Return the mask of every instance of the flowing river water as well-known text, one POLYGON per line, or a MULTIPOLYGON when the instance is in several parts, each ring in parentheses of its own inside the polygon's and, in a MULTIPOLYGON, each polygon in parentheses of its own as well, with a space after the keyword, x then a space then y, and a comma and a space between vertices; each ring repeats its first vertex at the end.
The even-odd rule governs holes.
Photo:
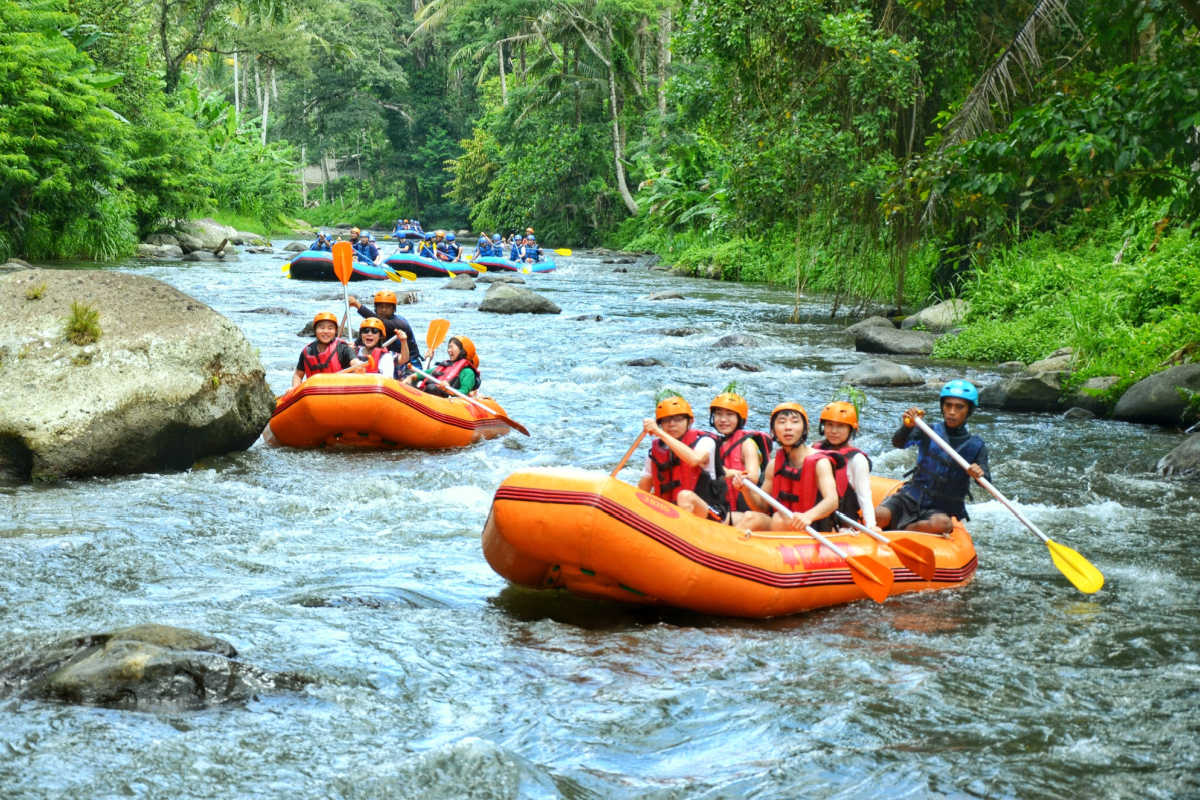
MULTIPOLYGON (((1098 595, 1082 596, 1053 567, 1046 547, 986 494, 969 507, 981 567, 966 588, 850 605, 776 620, 747 621, 624 606, 509 588, 483 561, 479 538, 495 487, 510 472, 535 465, 611 469, 637 434, 659 387, 676 387, 699 409, 736 377, 760 428, 774 403, 796 398, 815 414, 840 385, 840 374, 862 359, 820 298, 804 300, 802 323, 789 322, 794 298, 785 290, 683 279, 631 265, 626 273, 583 253, 527 281, 564 308, 559 316, 480 314, 481 293, 445 290, 441 279, 418 280, 419 304, 401 307, 422 340, 429 320, 444 316, 479 346, 486 388, 533 436, 511 435, 458 451, 346 453, 266 447, 204 460, 185 472, 0 487, 0 660, 68 635, 152 622, 190 628, 232 641, 244 660, 268 669, 301 671, 316 680, 305 691, 264 694, 244 706, 180 713, 134 713, 8 698, 0 707, 0 795, 7 797, 325 798, 423 797, 712 798, 757 797, 1158 797, 1200 797, 1200 568, 1192 535, 1200 512, 1195 484, 1155 477, 1154 461, 1180 441, 1178 433, 1120 423, 981 411, 971 421, 990 447, 994 481, 1050 538, 1081 551, 1108 579, 1098 595), (760 373, 717 369, 727 359, 754 362, 760 373), (740 347, 715 347, 729 333, 753 337, 740 347), (660 291, 680 291, 684 300, 648 300, 660 291), (628 366, 641 357, 658 358, 662 366, 628 366)), ((318 309, 342 310, 340 285, 285 281, 279 256, 244 254, 239 264, 125 263, 114 268, 160 278, 230 317, 260 349, 271 388, 283 392, 303 343, 296 334, 318 309)), ((935 388, 868 390, 859 445, 875 456, 875 472, 899 477, 913 458, 888 444, 900 412, 912 403, 936 410, 935 388)), ((994 367, 914 361, 933 382, 962 375, 983 383, 997 379, 994 367)), ((365 296, 380 285, 352 283, 365 296)))

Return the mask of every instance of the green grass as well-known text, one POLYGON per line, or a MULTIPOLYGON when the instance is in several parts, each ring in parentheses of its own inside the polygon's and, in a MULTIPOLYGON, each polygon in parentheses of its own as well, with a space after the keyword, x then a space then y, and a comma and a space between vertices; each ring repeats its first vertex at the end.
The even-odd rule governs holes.
POLYGON ((75 301, 77 302, 72 302, 69 315, 66 320, 64 328, 64 334, 67 340, 77 345, 85 345, 98 341, 102 334, 99 322, 99 312, 93 306, 75 301))
POLYGON ((264 230, 264 221, 252 215, 244 215, 228 209, 218 209, 211 214, 211 218, 219 224, 230 226, 241 232, 248 232, 259 233, 267 237, 289 234, 295 231, 297 221, 280 217, 270 223, 269 230, 264 230))

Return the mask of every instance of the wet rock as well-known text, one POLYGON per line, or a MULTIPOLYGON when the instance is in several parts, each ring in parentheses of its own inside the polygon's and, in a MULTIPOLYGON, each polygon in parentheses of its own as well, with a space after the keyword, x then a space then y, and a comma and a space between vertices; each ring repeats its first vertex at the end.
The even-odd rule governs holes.
POLYGON ((186 221, 174 234, 185 253, 197 250, 215 251, 238 235, 236 229, 221 224, 209 218, 186 221))
POLYGON ((10 272, 23 270, 38 269, 20 258, 12 257, 0 267, 0 273, 10 272))
POLYGON ((479 283, 485 283, 489 284, 496 283, 525 284, 525 280, 521 275, 510 272, 489 272, 479 275, 475 280, 479 283))
POLYGON ((159 233, 151 234, 145 238, 144 243, 152 245, 172 245, 178 247, 179 243, 178 238, 171 233, 159 233))
POLYGON ((763 368, 753 363, 731 360, 720 362, 717 366, 718 369, 735 369, 746 372, 761 372, 763 368))
POLYGON ((1189 404, 1185 398, 1186 392, 1200 392, 1200 364, 1185 364, 1148 376, 1130 387, 1118 401, 1113 411, 1113 418, 1127 421, 1166 425, 1180 425, 1192 422, 1195 418, 1185 418, 1189 404))
POLYGON ((300 242, 291 242, 283 246, 282 250, 286 252, 302 252, 307 250, 307 244, 300 242))
POLYGON ((201 262, 215 262, 221 259, 218 256, 207 250, 199 249, 195 249, 182 255, 182 260, 186 261, 201 262))
POLYGON ((1109 407, 1109 402, 1102 397, 1121 380, 1118 376, 1097 376, 1088 379, 1071 394, 1066 400, 1067 404, 1089 410, 1096 416, 1104 415, 1109 407))
POLYGON ((1069 370, 1073 359, 1073 348, 1065 347, 1057 350, 1047 357, 1029 364, 1026 370, 1031 374, 1035 374, 1051 372, 1065 372, 1069 370))
POLYGON ((442 289, 473 291, 476 287, 476 282, 470 276, 464 275, 460 275, 443 284, 442 289))
POLYGON ((720 348, 751 347, 759 346, 759 340, 753 336, 739 333, 727 335, 722 337, 715 342, 714 346, 720 348))
POLYGON ((1062 415, 1064 419, 1075 421, 1083 421, 1095 419, 1097 415, 1089 409, 1073 406, 1065 411, 1062 415))
POLYGON ((848 384, 859 386, 905 386, 920 385, 925 382, 924 376, 917 370, 909 366, 882 359, 867 359, 842 374, 842 381, 848 384))
POLYGON ((682 327, 662 329, 658 332, 663 336, 674 337, 685 337, 697 334, 702 333, 702 329, 695 327, 686 327, 682 327))
POLYGON ((270 315, 278 315, 295 316, 299 314, 289 309, 280 307, 261 307, 253 309, 247 310, 240 313, 270 315))
MULTIPOLYGON (((660 262, 660 255, 652 253, 646 256, 642 261, 641 266, 648 269, 654 268, 660 262)), ((625 271, 623 268, 616 271, 625 271)))
POLYGON ((409 305, 418 303, 419 299, 419 293, 416 291, 410 291, 397 294, 398 305, 409 305))
POLYGON ((237 251, 232 248, 227 248, 218 255, 218 259, 223 262, 235 262, 240 261, 240 257, 237 251))
POLYGON ((586 321, 599 322, 604 320, 604 316, 597 314, 585 314, 570 318, 575 321, 586 321))
POLYGON ((554 314, 561 313, 560 307, 548 299, 530 290, 519 286, 502 283, 493 283, 479 307, 479 311, 504 314, 529 313, 539 314, 550 313, 554 314))
POLYGON ((614 273, 627 273, 628 271, 626 268, 620 267, 613 270, 614 273))
POLYGON ((1037 412, 1052 412, 1061 410, 1064 405, 1061 398, 1063 382, 1068 373, 1060 371, 1032 373, 1024 373, 1006 378, 998 384, 983 387, 980 391, 980 406, 1016 411, 1037 412))
POLYGON ((1159 474, 1170 476, 1200 475, 1200 433, 1190 435, 1190 436, 1157 462, 1156 469, 1159 474))
POLYGON ((257 254, 270 254, 274 252, 273 247, 269 246, 250 246, 246 248, 246 253, 257 254))
POLYGON ((140 711, 176 711, 242 703, 259 692, 275 689, 297 689, 309 681, 301 676, 268 672, 235 660, 237 653, 230 643, 189 630, 159 625, 142 625, 117 631, 70 638, 36 649, 0 667, 0 684, 8 690, 19 692, 22 697, 140 711))
POLYGON ((271 243, 265 236, 252 232, 236 231, 233 235, 229 237, 230 242, 235 245, 247 245, 261 248, 265 248, 269 252, 271 243))
POLYGON ((660 359, 649 357, 642 358, 631 360, 626 362, 626 366, 639 367, 666 366, 660 359))
POLYGON ((909 330, 900 330, 876 325, 867 327, 858 331, 855 337, 855 349, 860 352, 914 355, 929 355, 937 338, 932 334, 923 331, 909 330))
POLYGON ((876 327, 890 328, 894 329, 895 327, 891 320, 881 316, 872 316, 848 326, 844 331, 851 336, 856 336, 861 331, 867 328, 876 327))
POLYGON ((250 447, 267 422, 275 404, 257 353, 236 326, 204 304, 153 278, 106 270, 40 270, 0 275, 0 338, 18 355, 0 368, 0 472, 20 480, 185 469, 201 457, 250 447), (84 303, 98 313, 99 339, 91 343, 68 342, 65 328, 72 302, 84 303), (40 284, 42 297, 36 304, 25 293, 40 284))
POLYGON ((1006 361, 996 365, 1000 368, 1005 369, 1023 369, 1026 367, 1025 362, 1014 360, 1012 361, 1006 361))
POLYGON ((136 257, 148 259, 154 259, 181 258, 183 255, 183 251, 178 245, 172 244, 154 244, 142 243, 137 246, 136 257))
POLYGON ((951 299, 925 308, 918 312, 905 318, 901 325, 902 329, 920 329, 938 332, 948 331, 963 321, 969 309, 968 301, 957 299, 951 299))
POLYGON ((674 291, 665 291, 663 292, 655 293, 648 296, 646 299, 654 301, 667 300, 680 300, 685 299, 682 293, 674 291))

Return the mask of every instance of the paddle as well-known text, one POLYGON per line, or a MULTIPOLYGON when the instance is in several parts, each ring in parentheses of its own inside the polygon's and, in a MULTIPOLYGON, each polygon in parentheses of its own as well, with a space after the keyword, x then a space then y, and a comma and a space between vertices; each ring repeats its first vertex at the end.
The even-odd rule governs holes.
POLYGON ((348 282, 353 273, 353 261, 354 257, 353 248, 349 242, 342 241, 335 243, 332 247, 332 257, 334 274, 342 284, 344 289, 345 311, 342 324, 342 335, 346 334, 349 315, 348 290, 348 282))
POLYGON ((568 257, 572 255, 572 250, 568 248, 558 248, 553 250, 554 253, 561 256, 568 257))
MULTIPOLYGON (((850 555, 812 527, 806 526, 806 532, 824 546, 846 561, 850 567, 852 579, 867 596, 879 603, 883 603, 888 596, 894 582, 894 576, 891 570, 874 557, 863 555, 850 555)), ((742 482, 788 519, 794 518, 795 514, 758 486, 749 480, 742 482)))
POLYGON ((624 468, 646 434, 644 428, 624 455, 621 460, 611 473, 611 477, 615 478, 620 471, 624 468))
POLYGON ((406 280, 415 281, 417 276, 412 271, 395 271, 385 266, 383 268, 386 276, 392 281, 400 283, 406 280))
POLYGON ((455 389, 446 382, 418 368, 412 367, 414 372, 433 381, 452 394, 466 401, 471 403, 493 415, 498 419, 524 435, 529 436, 529 432, 525 427, 499 412, 455 389))
MULTIPOLYGON (((1104 578, 1101 572, 1077 552, 1070 548, 1052 541, 1017 509, 983 476, 974 479, 978 483, 1011 512, 1014 516, 1047 545, 1053 562, 1058 569, 1081 592, 1089 594, 1096 592, 1103 586, 1104 578)), ((970 466, 965 459, 919 417, 914 417, 913 421, 932 441, 940 447, 964 470, 968 470, 970 466)))
POLYGON ((932 581, 935 575, 936 561, 933 551, 930 547, 908 538, 890 540, 880 533, 864 525, 839 511, 835 511, 835 516, 844 523, 889 546, 900 561, 911 571, 927 581, 932 581))
POLYGON ((435 352, 445 338, 450 326, 449 320, 439 318, 431 321, 427 330, 426 342, 427 346, 427 356, 426 369, 429 369, 434 357, 435 352))
POLYGON ((290 261, 284 263, 281 268, 281 272, 291 279, 290 271, 291 263, 290 261))

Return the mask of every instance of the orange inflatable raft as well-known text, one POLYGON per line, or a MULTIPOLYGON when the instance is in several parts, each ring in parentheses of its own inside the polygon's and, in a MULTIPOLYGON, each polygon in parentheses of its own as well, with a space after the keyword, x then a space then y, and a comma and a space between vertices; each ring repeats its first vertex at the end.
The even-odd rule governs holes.
MULTIPOLYGON (((578 594, 642 604, 660 604, 711 614, 762 619, 860 600, 867 596, 853 581, 848 563, 805 534, 752 533, 689 515, 678 507, 602 473, 564 469, 544 469, 513 473, 498 487, 482 538, 484 556, 495 571, 511 582, 533 588, 564 588, 578 594)), ((916 540, 932 549, 936 566, 930 582, 903 566, 889 547, 861 533, 832 533, 827 536, 851 556, 872 556, 891 569, 894 579, 890 595, 962 586, 971 579, 978 561, 968 532, 956 522, 953 532, 947 537, 909 531, 884 533, 890 539, 916 540)), ((897 487, 901 482, 872 477, 876 503, 897 487)))
MULTIPOLYGON (((445 398, 426 393, 412 386, 378 375, 341 373, 313 375, 296 388, 279 398, 269 423, 267 440, 272 443, 301 448, 325 446, 436 449, 459 447, 508 433, 509 427, 495 415, 459 398, 445 398)), ((477 399, 503 416, 504 410, 490 398, 477 399)))

